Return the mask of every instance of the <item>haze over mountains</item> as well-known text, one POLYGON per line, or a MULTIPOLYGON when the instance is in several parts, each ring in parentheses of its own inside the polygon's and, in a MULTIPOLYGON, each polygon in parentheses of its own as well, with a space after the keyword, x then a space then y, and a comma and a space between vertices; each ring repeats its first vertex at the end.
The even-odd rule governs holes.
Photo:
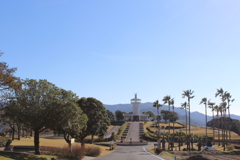
MULTIPOLYGON (((108 105, 104 105, 108 111, 109 110, 114 113, 117 110, 119 110, 123 112, 131 112, 133 108, 132 105, 133 104, 124 104, 108 105)), ((205 126, 205 115, 199 112, 195 111, 193 112, 191 112, 191 124, 199 126, 205 126)), ((157 109, 153 107, 153 103, 149 102, 145 102, 147 103, 141 103, 139 109, 140 107, 140 113, 147 111, 151 111, 155 113, 153 114, 157 114, 157 109)), ((185 114, 185 110, 180 108, 181 107, 176 107, 175 106, 174 111, 178 113, 179 117, 179 122, 185 123, 186 118, 185 114)), ((235 119, 240 120, 240 116, 232 114, 229 116, 233 119, 235 119)), ((167 105, 163 105, 163 107, 160 107, 159 110, 161 113, 161 110, 168 110, 168 106, 167 105)), ((212 116, 207 116, 207 120, 210 121, 212 118, 212 116)), ((170 109, 172 112, 172 107, 170 109)))

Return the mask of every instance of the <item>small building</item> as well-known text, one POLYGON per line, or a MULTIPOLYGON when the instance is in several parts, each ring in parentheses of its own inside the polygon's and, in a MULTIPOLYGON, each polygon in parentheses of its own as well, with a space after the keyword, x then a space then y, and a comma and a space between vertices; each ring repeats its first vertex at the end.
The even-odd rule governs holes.
POLYGON ((149 115, 147 114, 140 114, 139 110, 139 106, 141 102, 141 101, 142 100, 137 98, 137 94, 135 94, 135 98, 131 99, 131 104, 133 104, 133 114, 123 114, 124 118, 124 120, 129 121, 144 121, 148 120, 149 115))

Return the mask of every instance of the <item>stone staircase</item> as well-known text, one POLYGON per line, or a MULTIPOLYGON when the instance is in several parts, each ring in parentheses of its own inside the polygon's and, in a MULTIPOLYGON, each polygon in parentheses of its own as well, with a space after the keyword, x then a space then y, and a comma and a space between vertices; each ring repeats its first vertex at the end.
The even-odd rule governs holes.
POLYGON ((144 133, 144 130, 143 123, 139 123, 139 139, 141 143, 144 133))
POLYGON ((140 123, 136 122, 131 122, 133 123, 128 123, 125 130, 124 131, 122 135, 122 141, 118 143, 117 144, 117 145, 126 146, 134 146, 147 145, 148 143, 147 141, 143 142, 142 138, 144 134, 144 130, 143 123, 139 122, 140 123))
POLYGON ((129 130, 131 123, 127 123, 125 130, 124 130, 121 138, 123 139, 121 140, 125 140, 126 139, 129 132, 129 130))

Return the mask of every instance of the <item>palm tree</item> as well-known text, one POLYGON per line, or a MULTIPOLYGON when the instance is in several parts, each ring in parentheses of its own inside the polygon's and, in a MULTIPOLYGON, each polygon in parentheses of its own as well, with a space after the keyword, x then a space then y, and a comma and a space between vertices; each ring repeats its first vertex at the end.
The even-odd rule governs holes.
POLYGON ((184 91, 183 91, 182 97, 184 98, 187 97, 188 99, 188 104, 189 118, 189 134, 190 132, 190 99, 194 98, 195 97, 191 95, 195 92, 194 91, 188 90, 184 91))
POLYGON ((225 114, 226 108, 226 104, 227 106, 226 102, 222 102, 224 103, 220 103, 220 105, 218 106, 220 106, 221 120, 222 135, 222 143, 223 151, 225 151, 225 146, 226 148, 225 144, 225 140, 224 129, 224 120, 225 120, 223 116, 224 112, 225 114))
POLYGON ((177 139, 178 142, 178 146, 180 152, 181 149, 181 145, 183 140, 184 134, 185 136, 184 132, 180 132, 182 131, 178 132, 178 130, 175 134, 174 132, 175 136, 177 136, 178 140, 177 139))
POLYGON ((214 109, 217 113, 217 117, 218 123, 217 121, 218 133, 218 146, 220 146, 220 130, 219 132, 220 128, 220 121, 219 114, 221 110, 221 109, 217 104, 216 106, 215 104, 214 109))
MULTIPOLYGON (((174 99, 173 97, 170 101, 170 102, 172 106, 173 114, 174 112, 174 99)), ((173 120, 173 134, 174 132, 174 124, 175 122, 173 120)))
POLYGON ((158 118, 157 119, 158 128, 160 129, 159 122, 159 117, 160 119, 159 114, 159 107, 162 107, 162 105, 158 103, 160 102, 157 100, 153 103, 153 107, 156 107, 157 109, 158 118))
POLYGON ((210 102, 210 100, 208 100, 208 107, 212 109, 212 113, 213 121, 212 119, 213 124, 212 122, 213 137, 213 143, 214 145, 215 135, 214 133, 216 132, 214 131, 215 127, 214 115, 215 107, 214 108, 215 103, 214 102, 210 102))
POLYGON ((195 139, 199 140, 198 141, 197 145, 198 147, 198 151, 202 151, 201 150, 203 139, 203 138, 204 137, 200 136, 195 135, 195 139))
POLYGON ((200 101, 200 104, 204 104, 205 106, 205 114, 206 128, 206 145, 208 140, 207 133, 207 98, 205 97, 201 99, 203 100, 200 101))
POLYGON ((218 135, 218 146, 220 146, 220 131, 219 133, 220 127, 220 122, 219 113, 221 109, 217 104, 216 106, 215 104, 214 109, 217 113, 217 117, 218 123, 217 121, 218 135))
POLYGON ((158 142, 157 140, 158 144, 158 149, 162 149, 161 148, 160 142, 161 144, 160 139, 161 133, 159 127, 158 130, 155 131, 154 134, 155 135, 158 137, 158 142))
POLYGON ((230 99, 233 97, 229 94, 231 93, 225 92, 225 94, 224 95, 227 101, 227 105, 228 115, 229 119, 228 117, 228 123, 229 137, 229 141, 231 145, 231 136, 230 125, 231 127, 230 120, 230 102, 233 102, 234 100, 235 99, 230 99))
MULTIPOLYGON (((221 105, 221 114, 222 120, 224 116, 224 120, 226 116, 225 117, 226 113, 226 101, 225 103, 226 98, 224 97, 226 97, 223 89, 221 88, 219 89, 217 89, 217 91, 215 95, 215 97, 219 96, 220 97, 222 102, 221 101, 220 107, 221 105), (223 117, 222 116, 223 114, 223 117)), ((222 126, 222 145, 224 148, 224 152, 225 150, 225 125, 226 127, 225 122, 221 121, 222 123, 221 122, 222 126)))
MULTIPOLYGON (((162 100, 164 103, 162 104, 166 104, 167 103, 169 108, 169 112, 170 113, 171 97, 169 95, 165 96, 162 100)), ((169 119, 169 124, 168 129, 169 127, 169 134, 170 132, 170 117, 169 116, 171 115, 169 114, 168 119, 169 119)))
POLYGON ((191 140, 192 135, 190 134, 185 134, 185 137, 184 138, 187 146, 187 150, 191 151, 190 150, 190 146, 191 140))
POLYGON ((181 109, 185 109, 186 121, 186 133, 184 134, 187 134, 187 108, 188 110, 187 106, 187 102, 185 102, 181 104, 181 109))
POLYGON ((166 136, 170 133, 164 132, 160 132, 160 135, 162 135, 162 142, 161 140, 162 145, 162 149, 165 150, 166 150, 165 147, 166 139, 165 141, 165 136, 168 137, 166 136))

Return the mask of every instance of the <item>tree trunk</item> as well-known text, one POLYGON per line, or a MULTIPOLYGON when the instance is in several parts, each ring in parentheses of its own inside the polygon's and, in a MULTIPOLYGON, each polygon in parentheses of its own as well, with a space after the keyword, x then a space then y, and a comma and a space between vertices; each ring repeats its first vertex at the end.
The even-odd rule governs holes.
POLYGON ((178 147, 180 152, 181 148, 180 150, 181 145, 181 141, 182 140, 178 139, 178 147))
POLYGON ((25 133, 23 128, 22 131, 22 137, 24 137, 24 133, 25 133))
POLYGON ((21 134, 21 126, 19 126, 18 129, 18 140, 20 140, 21 134))
POLYGON ((188 126, 187 121, 187 109, 185 109, 186 117, 186 135, 187 133, 187 124, 188 126))
POLYGON ((170 134, 170 104, 169 107, 169 117, 168 115, 169 127, 168 125, 169 129, 168 128, 169 132, 170 134))
POLYGON ((231 126, 230 120, 231 122, 230 115, 230 108, 228 106, 228 113, 229 121, 228 125, 229 129, 228 127, 229 131, 229 142, 231 145, 231 130, 230 132, 231 128, 230 126, 231 126))
POLYGON ((189 135, 190 133, 190 99, 188 99, 189 109, 189 135))
POLYGON ((215 127, 214 118, 214 112, 212 112, 213 114, 213 121, 212 119, 213 123, 213 146, 215 143, 215 132, 214 134, 215 130, 214 132, 215 127))
POLYGON ((223 124, 223 120, 222 111, 221 114, 221 124, 222 138, 222 147, 224 147, 224 133, 223 124))
MULTIPOLYGON (((173 121, 173 135, 174 133, 174 122, 176 121, 173 121)), ((173 114, 174 112, 174 106, 173 108, 173 114)))
POLYGON ((83 149, 84 151, 85 147, 84 138, 83 140, 82 138, 81 143, 81 149, 83 149))
POLYGON ((219 113, 217 113, 218 121, 218 146, 220 146, 220 122, 219 113))
POLYGON ((205 113, 206 127, 206 146, 207 144, 208 139, 207 132, 207 104, 205 104, 205 113))
POLYGON ((201 143, 199 141, 198 146, 198 151, 201 151, 201 143))
POLYGON ((159 125, 159 117, 160 119, 159 114, 159 107, 157 107, 158 117, 157 117, 158 129, 160 128, 159 125))
POLYGON ((14 140, 15 130, 15 128, 13 124, 12 131, 12 140, 14 140))
POLYGON ((36 155, 40 155, 39 141, 39 130, 34 130, 34 143, 35 153, 36 155))
POLYGON ((93 142, 94 135, 91 135, 91 145, 93 142))

